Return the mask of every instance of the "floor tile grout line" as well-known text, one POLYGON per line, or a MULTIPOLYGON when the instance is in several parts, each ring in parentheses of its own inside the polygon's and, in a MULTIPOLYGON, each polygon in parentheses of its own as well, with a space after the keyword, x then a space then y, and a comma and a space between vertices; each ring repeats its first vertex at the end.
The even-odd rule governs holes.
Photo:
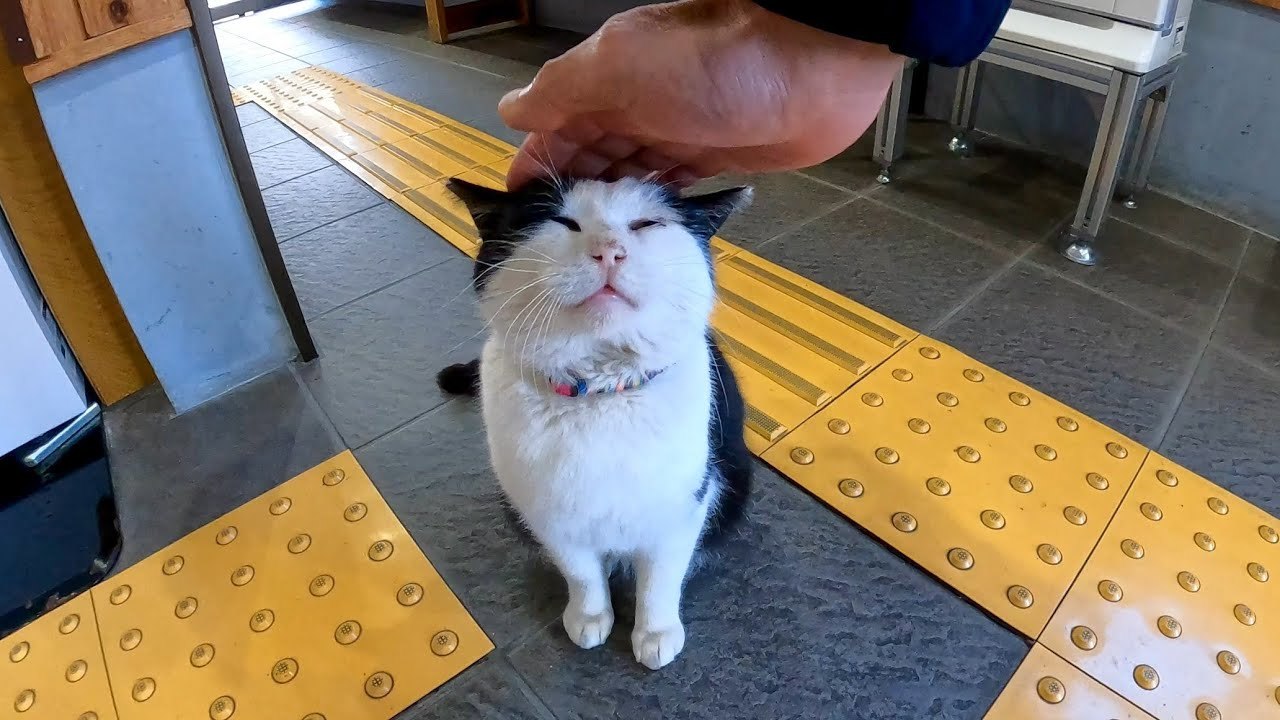
POLYGON ((981 283, 964 299, 942 317, 933 323, 922 333, 931 335, 939 332, 953 319, 967 308, 998 281, 1004 278, 1016 268, 1026 256, 1035 251, 1039 245, 1031 245, 1005 262, 1000 268, 981 283))
MULTIPOLYGON (((88 595, 91 608, 94 614, 95 632, 97 636, 99 647, 103 661, 103 671, 106 678, 108 693, 111 698, 112 706, 117 718, 120 717, 119 704, 116 698, 115 686, 111 681, 111 670, 107 658, 106 645, 103 636, 101 619, 96 606, 96 601, 92 591, 94 586, 92 586, 82 594, 88 595)), ((101 584, 102 580, 94 585, 101 584)))
POLYGON ((1196 375, 1208 352, 1222 316, 1239 277, 1244 258, 1252 242, 1253 235, 1251 233, 1236 262, 1231 280, 1227 284, 1212 321, 1202 339, 1192 361, 1181 379, 1173 397, 1173 402, 1156 427, 1158 434, 1153 444, 1156 449, 1163 445, 1184 402, 1191 389, 1196 375))
MULTIPOLYGON (((1192 253, 1217 265, 1228 267, 1227 263, 1208 253, 1202 248, 1174 236, 1166 234, 1162 231, 1156 231, 1138 224, 1134 221, 1126 218, 1121 213, 1110 210, 1107 215, 1107 219, 1113 220, 1133 229, 1169 243, 1181 249, 1192 253)), ((1243 257, 1249 245, 1251 237, 1255 231, 1239 224, 1235 226, 1241 230, 1244 237, 1239 250, 1239 257, 1243 257)))
MULTIPOLYGON (((1044 625, 1033 640, 1038 643, 1045 632, 1052 623, 1065 600, 1074 588, 1100 546, 1107 532, 1142 476, 1142 472, 1151 456, 1158 451, 1141 443, 1137 443, 1145 452, 1126 488, 1112 511, 1093 545, 1085 555, 1084 559, 1072 580, 1067 585, 1066 590, 1049 615, 1044 625)), ((1071 666, 1085 671, 1069 661, 1071 666)), ((1102 683, 1104 687, 1117 691, 1102 683)))
MULTIPOLYGON (((444 396, 439 402, 377 435, 355 446, 350 448, 353 452, 366 449, 371 445, 403 429, 417 421, 442 409, 459 398, 444 396)), ((432 382, 436 382, 433 377, 432 382)))
POLYGON ((857 200, 857 196, 851 195, 832 205, 826 207, 817 213, 797 221, 783 230, 764 240, 751 244, 735 240, 731 235, 718 235, 721 239, 733 245, 739 249, 758 254, 761 249, 787 235, 797 232, 829 215, 845 208, 857 200))
POLYGON ((1084 669, 1079 667, 1066 658, 1060 655, 1051 648, 1037 641, 1036 644, 1041 646, 1046 651, 1064 662, 1101 686, 1119 698, 1130 707, 1148 717, 1153 717, 1147 711, 1121 692, 1107 684, 1084 669))
POLYGON ((289 372, 299 387, 300 386, 309 402, 324 420, 327 432, 338 447, 350 449, 347 441, 338 428, 336 423, 316 396, 311 387, 302 376, 299 363, 294 361, 288 364, 289 372))
POLYGON ((319 321, 332 313, 350 306, 373 295, 414 278, 421 274, 459 258, 451 257, 437 261, 410 274, 395 280, 334 307, 320 313, 310 320, 319 321))
MULTIPOLYGON (((1119 304, 1130 310, 1135 311, 1147 319, 1156 321, 1161 325, 1178 333, 1194 337, 1196 333, 1164 317, 1125 299, 1103 290, 1092 286, 1058 269, 1059 264, 1042 263, 1029 256, 1028 261, 1036 268, 1085 290, 1097 296, 1119 304)), ((1066 261, 1059 257, 1058 260, 1066 261)))
MULTIPOLYGON (((910 218, 936 229, 969 242, 1004 255, 1013 254, 1017 255, 1026 254, 1026 250, 1012 250, 1006 247, 989 242, 981 238, 964 231, 949 227, 937 221, 918 214, 910 210, 894 206, 876 196, 883 194, 877 191, 884 186, 878 186, 867 191, 861 196, 866 200, 900 215, 910 218)), ((1068 215, 1064 213, 1062 217, 1054 221, 1053 230, 1059 229, 1068 215)), ((1047 234, 1031 244, 1032 249, 1036 248, 1045 240, 1053 236, 1047 234)))
MULTIPOLYGON (((516 667, 508 652, 495 649, 494 653, 504 664, 523 695, 533 704, 535 709, 541 712, 550 720, 554 720, 558 717, 547 702, 536 690, 522 671, 516 667)), ((537 633, 543 630, 548 626, 544 625, 538 628, 537 633)))
MULTIPOLYGON (((378 41, 371 41, 335 28, 334 33, 350 38, 354 38, 353 42, 359 41, 377 45, 420 57, 438 61, 448 64, 489 75, 495 78, 510 80, 516 79, 511 77, 480 68, 464 64, 441 56, 433 55, 415 50, 396 46, 386 42, 378 41)), ((392 33, 366 28, 369 32, 396 35, 392 33)), ((466 50, 463 48, 452 48, 456 50, 466 50)), ((510 61, 517 64, 519 61, 510 61)), ((476 53, 482 55, 485 53, 476 53)))

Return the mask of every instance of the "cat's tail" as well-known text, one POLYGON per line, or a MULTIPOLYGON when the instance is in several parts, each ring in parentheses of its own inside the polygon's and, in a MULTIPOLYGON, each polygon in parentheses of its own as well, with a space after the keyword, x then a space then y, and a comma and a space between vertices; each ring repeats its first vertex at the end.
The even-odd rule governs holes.
POLYGON ((445 394, 474 397, 479 396, 480 386, 480 361, 478 357, 466 363, 455 364, 445 368, 437 374, 437 384, 445 394))

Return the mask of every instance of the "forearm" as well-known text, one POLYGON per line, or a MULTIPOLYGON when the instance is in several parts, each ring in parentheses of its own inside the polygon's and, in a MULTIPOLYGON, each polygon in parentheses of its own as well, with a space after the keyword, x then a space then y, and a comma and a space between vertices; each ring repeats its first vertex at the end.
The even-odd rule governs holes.
POLYGON ((947 66, 962 66, 974 60, 989 44, 1010 6, 1010 0, 847 0, 843 2, 827 0, 754 0, 758 5, 779 15, 834 34, 887 46, 896 53, 931 63, 947 66))

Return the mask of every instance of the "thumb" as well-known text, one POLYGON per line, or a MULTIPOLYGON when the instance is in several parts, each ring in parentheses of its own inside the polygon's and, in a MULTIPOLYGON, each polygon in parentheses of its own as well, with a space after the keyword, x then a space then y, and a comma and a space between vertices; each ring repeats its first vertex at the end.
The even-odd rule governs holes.
POLYGON ((501 98, 498 107, 499 114, 504 123, 513 129, 525 132, 551 131, 564 122, 564 118, 546 103, 539 100, 538 95, 533 89, 534 82, 524 87, 510 91, 501 98))

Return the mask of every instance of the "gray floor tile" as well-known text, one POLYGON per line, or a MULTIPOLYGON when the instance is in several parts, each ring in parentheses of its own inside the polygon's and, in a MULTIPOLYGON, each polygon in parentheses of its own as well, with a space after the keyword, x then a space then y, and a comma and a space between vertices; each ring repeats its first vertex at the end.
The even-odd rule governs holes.
POLYGON ((869 134, 848 149, 831 159, 816 166, 800 170, 801 174, 815 178, 857 192, 875 187, 880 168, 878 164, 872 160, 871 153, 872 145, 869 134))
POLYGON ((1280 424, 1276 424, 1276 411, 1280 406, 1280 377, 1264 372, 1221 351, 1211 350, 1205 356, 1159 450, 1164 454, 1276 516, 1280 516, 1280 459, 1275 451, 1280 445, 1280 424))
POLYGON ((1247 250, 1241 264, 1240 274, 1267 284, 1280 286, 1280 242, 1268 236, 1254 232, 1250 238, 1247 250))
POLYGON ((768 175, 740 175, 719 177, 699 184, 691 192, 702 192, 742 185, 751 185, 755 190, 753 202, 748 208, 732 216, 719 233, 725 239, 747 248, 754 248, 849 201, 853 196, 849 192, 806 177, 797 173, 780 173, 768 175))
POLYGON ((475 128, 507 142, 517 147, 522 143, 525 137, 525 133, 511 129, 494 113, 486 113, 477 117, 473 117, 466 123, 475 128))
POLYGON ((493 654, 397 716, 397 720, 553 720, 553 716, 527 688, 506 660, 493 654))
POLYGON ((954 309, 1009 260, 1000 253, 866 199, 857 199, 850 205, 764 245, 756 251, 771 260, 912 327, 926 331, 954 309))
POLYGON ((1213 344, 1224 345, 1247 355, 1270 368, 1280 370, 1280 285, 1268 285, 1248 277, 1237 277, 1213 334, 1213 344))
POLYGON ((1155 191, 1146 191, 1137 196, 1137 208, 1128 209, 1117 203, 1112 205, 1110 211, 1114 218, 1139 227, 1153 234, 1175 241, 1225 265, 1233 267, 1243 251, 1250 231, 1235 223, 1201 209, 1188 205, 1155 191))
POLYGON ((224 67, 229 77, 240 77, 261 69, 286 63, 292 64, 296 62, 290 55, 273 50, 268 53, 239 56, 224 60, 224 67))
POLYGON ((270 118, 272 117, 268 112, 255 102, 247 102, 236 107, 237 116, 242 127, 270 118))
POLYGON ((117 567, 122 570, 171 542, 343 450, 339 440, 314 400, 288 368, 282 368, 177 417, 158 386, 145 391, 142 397, 107 411, 106 422, 113 477, 124 539, 124 552, 117 567))
POLYGON ((488 463, 488 452, 479 408, 472 402, 454 400, 358 451, 359 460, 394 511, 460 599, 498 646, 504 649, 534 633, 560 615, 565 601, 564 583, 554 569, 543 561, 534 543, 518 533, 502 508, 501 491, 488 463))
POLYGON ((996 282, 934 335, 942 340, 1145 444, 1158 443, 1162 420, 1171 410, 1181 383, 1199 349, 1200 340, 1024 262, 996 282))
MULTIPOLYGON (((802 173, 854 191, 859 191, 874 187, 881 168, 872 158, 875 131, 873 126, 851 147, 833 158, 817 166, 806 169, 802 173)), ((937 164, 928 161, 942 155, 951 132, 948 124, 931 120, 914 120, 908 123, 904 156, 894 163, 891 169, 893 177, 899 179, 913 173, 925 171, 937 164)))
POLYGON ((318 63, 322 67, 340 74, 349 75, 356 71, 361 71, 390 61, 383 57, 371 54, 357 54, 337 59, 318 63))
POLYGON ((251 158, 260 189, 266 189, 332 165, 331 160, 305 140, 296 138, 251 154, 251 158))
POLYGON ((384 203, 300 235, 282 244, 281 251, 306 317, 312 318, 441 262, 461 257, 458 251, 416 219, 394 205, 384 203))
POLYGON ((1097 245, 1104 258, 1098 266, 1086 267, 1067 261, 1049 244, 1043 244, 1030 258, 1050 270, 1106 293, 1131 305, 1148 311, 1193 333, 1204 334, 1210 329, 1234 274, 1234 267, 1207 261, 1203 255, 1125 223, 1109 222, 1103 226, 1097 245))
MULTIPOLYGON (((510 90, 520 86, 516 81, 438 61, 421 61, 428 64, 419 64, 413 75, 397 77, 382 85, 381 89, 461 121, 471 121, 480 117, 496 118, 498 101, 510 90)), ((393 64, 388 63, 368 70, 373 71, 393 64)))
POLYGON ((328 314, 309 324, 322 356, 302 369, 302 374, 348 444, 357 448, 445 401, 435 384, 435 375, 445 364, 469 360, 479 354, 481 323, 468 287, 472 274, 470 261, 461 258, 450 260, 328 314))
POLYGON ((1079 191, 1059 165, 1038 156, 995 143, 982 146, 977 157, 958 158, 945 152, 912 162, 903 161, 901 175, 874 195, 878 200, 997 247, 1015 251, 1044 240, 1052 230, 1065 220, 1074 208, 1079 191))
POLYGON ((291 58, 282 61, 229 76, 228 82, 231 86, 236 87, 285 74, 307 67, 307 63, 291 58))
POLYGON ((683 653, 673 664, 654 674, 635 662, 628 644, 633 610, 614 596, 619 620, 606 646, 589 651, 578 650, 554 623, 512 653, 512 662, 561 720, 573 718, 911 718, 981 718, 1028 649, 1020 639, 772 472, 760 466, 757 493, 742 535, 730 541, 718 563, 693 578, 685 591, 684 614, 689 639, 683 653))
POLYGON ((566 32, 560 42, 547 42, 523 28, 457 41, 456 45, 463 48, 539 67, 546 62, 562 54, 582 40, 583 36, 566 32))
POLYGON ((263 196, 278 241, 282 242, 325 224, 379 204, 383 200, 362 183, 338 167, 333 166, 297 178, 264 191, 263 196))
POLYGON ((273 118, 268 118, 246 125, 242 127, 242 132, 248 152, 252 154, 259 151, 297 138, 297 134, 281 123, 273 118))
POLYGON ((363 50, 369 47, 367 43, 355 42, 347 42, 332 47, 295 56, 299 60, 314 65, 349 57, 359 54, 363 50))

